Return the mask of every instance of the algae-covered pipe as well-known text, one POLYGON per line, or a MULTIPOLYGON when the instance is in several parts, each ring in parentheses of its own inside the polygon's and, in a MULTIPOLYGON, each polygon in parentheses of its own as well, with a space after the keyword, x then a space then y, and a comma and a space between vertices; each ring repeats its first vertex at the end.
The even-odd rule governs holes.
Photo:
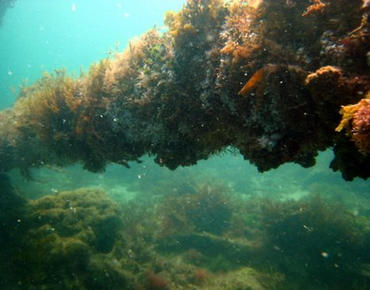
MULTIPOLYGON (((360 115, 342 109, 346 129, 341 134, 335 131, 341 119, 340 107, 361 102, 369 91, 369 12, 368 1, 326 0, 312 5, 306 0, 285 1, 281 0, 249 1, 189 0, 180 12, 166 14, 166 23, 170 29, 163 34, 153 29, 129 44, 127 49, 112 59, 105 59, 91 66, 88 73, 77 78, 70 77, 62 70, 47 74, 34 84, 23 88, 14 107, 0 113, 0 171, 6 171, 17 167, 27 174, 29 168, 52 164, 65 165, 80 161, 90 171, 102 171, 107 163, 112 162, 126 165, 146 154, 154 156, 157 163, 173 169, 179 166, 191 165, 231 146, 235 148, 262 171, 277 167, 286 162, 295 162, 307 167, 313 165, 318 151, 333 147, 336 155, 332 164, 333 170, 340 170, 344 178, 350 180, 357 176, 366 178, 370 175, 368 144, 370 134, 361 134, 362 142, 355 142, 351 122, 360 115)), ((370 127, 369 110, 362 111, 361 128, 365 133, 370 127)))

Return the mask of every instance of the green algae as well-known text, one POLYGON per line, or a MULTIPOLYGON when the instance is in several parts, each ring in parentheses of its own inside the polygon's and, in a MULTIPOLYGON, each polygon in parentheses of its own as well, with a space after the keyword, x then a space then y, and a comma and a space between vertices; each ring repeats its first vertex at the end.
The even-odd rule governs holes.
MULTIPOLYGON (((3 206, 8 205, 22 222, 13 222, 11 213, 1 215, 3 228, 1 256, 3 260, 2 285, 4 289, 123 289, 187 289, 192 286, 198 289, 295 289, 336 289, 345 285, 346 289, 365 289, 369 279, 367 268, 370 263, 369 248, 370 225, 366 216, 357 216, 341 205, 317 196, 309 196, 299 200, 241 199, 231 194, 226 187, 205 184, 185 187, 179 194, 166 194, 161 197, 155 196, 147 201, 136 198, 124 204, 115 203, 105 192, 95 189, 82 189, 60 193, 29 201, 14 196, 14 191, 7 192, 8 203, 3 200, 3 206), (12 222, 10 227, 3 226, 8 219, 12 222), (21 225, 22 232, 16 227, 15 223, 21 225)), ((10 184, 3 179, 3 188, 10 184)))

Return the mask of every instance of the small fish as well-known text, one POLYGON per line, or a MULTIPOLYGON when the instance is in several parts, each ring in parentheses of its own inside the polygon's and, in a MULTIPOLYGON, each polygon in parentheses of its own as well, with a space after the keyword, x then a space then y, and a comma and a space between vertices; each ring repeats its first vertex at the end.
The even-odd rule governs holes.
POLYGON ((260 83, 272 73, 278 71, 279 67, 278 65, 274 64, 266 64, 265 66, 257 70, 238 93, 240 95, 244 96, 259 85, 260 83))
POLYGON ((261 82, 264 76, 264 68, 260 68, 260 69, 256 71, 243 87, 238 93, 238 94, 243 96, 250 92, 253 89, 261 82))

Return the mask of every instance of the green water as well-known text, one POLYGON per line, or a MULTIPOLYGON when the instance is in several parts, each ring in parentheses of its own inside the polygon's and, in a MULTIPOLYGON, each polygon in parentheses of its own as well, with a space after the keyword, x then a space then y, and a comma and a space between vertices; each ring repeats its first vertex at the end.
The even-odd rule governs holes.
MULTIPOLYGON (((33 203, 26 214, 20 210, 8 216, 8 203, 22 205, 18 200, 10 201, 2 197, 0 218, 14 226, 14 232, 0 244, 10 246, 12 269, 0 259, 1 280, 0 289, 350 289, 343 285, 350 285, 351 289, 368 289, 370 273, 369 244, 370 207, 369 182, 358 179, 348 183, 328 168, 333 153, 329 150, 318 155, 316 166, 306 169, 294 164, 288 164, 262 174, 235 152, 231 150, 187 168, 179 168, 173 171, 158 166, 147 156, 142 158, 143 163, 132 163, 130 168, 110 164, 103 173, 88 173, 79 164, 66 168, 53 167, 31 170, 32 180, 27 180, 16 170, 10 172, 9 177, 14 189, 7 189, 8 181, 0 182, 3 192, 12 191, 33 203), (26 234, 31 243, 23 241, 24 228, 33 228, 26 234), (91 244, 84 245, 77 239, 87 236, 91 244), (58 232, 58 237, 51 234, 44 238, 44 232, 58 232), (84 213, 75 221, 71 221, 80 210, 84 213), (39 199, 45 197, 58 197, 54 200, 39 199), (22 215, 30 218, 23 221, 22 215)), ((20 0, 7 10, 0 27, 0 108, 4 109, 14 104, 19 87, 25 81, 28 85, 39 78, 43 72, 65 67, 68 73, 77 75, 88 69, 89 65, 126 47, 130 39, 143 33, 154 26, 162 28, 164 11, 180 9, 185 1, 177 0, 79 0, 74 1, 20 0)), ((2 248, 1 258, 8 258, 7 248, 2 248)))

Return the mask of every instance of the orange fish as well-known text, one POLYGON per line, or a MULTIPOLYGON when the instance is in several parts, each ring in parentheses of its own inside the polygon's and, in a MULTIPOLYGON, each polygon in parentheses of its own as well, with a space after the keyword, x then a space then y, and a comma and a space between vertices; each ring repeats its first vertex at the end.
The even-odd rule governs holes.
POLYGON ((261 82, 264 77, 265 72, 263 67, 256 71, 248 81, 238 93, 238 94, 243 96, 250 92, 253 89, 261 82))

